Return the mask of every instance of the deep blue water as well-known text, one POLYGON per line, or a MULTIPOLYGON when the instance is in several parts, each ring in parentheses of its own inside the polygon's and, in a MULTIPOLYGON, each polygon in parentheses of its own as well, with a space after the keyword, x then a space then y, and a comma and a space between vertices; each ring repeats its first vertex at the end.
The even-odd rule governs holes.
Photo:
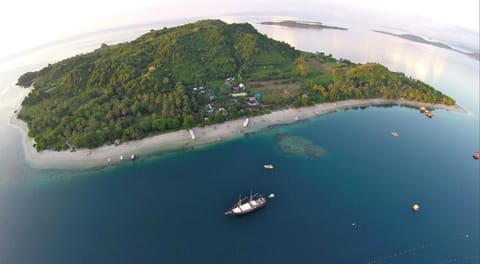
POLYGON ((405 254, 388 259, 388 263, 437 263, 444 260, 478 255, 479 236, 478 177, 479 163, 471 158, 475 127, 465 136, 456 136, 461 119, 458 114, 439 111, 431 121, 413 109, 393 107, 340 112, 292 126, 274 129, 211 147, 158 157, 96 172, 78 173, 47 171, 38 172, 30 179, 0 192, 1 263, 189 263, 193 262, 212 263, 276 262, 287 263, 364 263, 408 250, 405 254), (308 139, 326 149, 326 156, 318 159, 285 155, 276 147, 274 136, 280 133, 288 133, 308 139), (267 194, 273 192, 277 196, 270 200, 265 208, 244 217, 223 216, 223 212, 231 206, 239 193, 247 194, 250 189, 267 194), (261 166, 266 163, 274 163, 274 171, 265 171, 261 166), (415 202, 421 205, 420 213, 413 213, 410 208, 415 202), (401 135, 395 138, 389 134, 395 129, 401 135))
MULTIPOLYGON (((306 49, 319 48, 340 57, 336 52, 353 52, 358 60, 374 60, 421 78, 457 99, 471 113, 461 114, 437 110, 433 119, 427 118, 414 109, 398 107, 374 108, 341 111, 289 126, 276 128, 204 148, 148 158, 119 166, 96 171, 79 172, 31 169, 23 161, 20 134, 12 128, 0 123, 1 140, 0 163, 0 264, 9 263, 366 263, 373 261, 384 263, 479 263, 480 233, 479 162, 472 159, 473 152, 480 150, 478 103, 478 65, 467 58, 437 49, 432 54, 443 59, 441 73, 435 68, 424 75, 414 67, 424 66, 425 57, 394 64, 383 52, 365 57, 366 52, 353 47, 349 51, 335 50, 337 46, 328 43, 328 34, 333 34, 336 40, 349 37, 326 32, 318 33, 325 46, 314 47, 306 40, 305 31, 286 29, 284 33, 306 49), (326 156, 316 159, 282 153, 275 144, 275 136, 284 133, 304 138, 326 149, 326 156), (263 209, 242 217, 225 216, 223 212, 232 206, 239 194, 247 195, 251 191, 277 195, 263 209), (422 209, 417 213, 410 211, 413 203, 419 203, 422 209), (267 171, 262 168, 265 163, 274 164, 275 170, 267 171), (401 136, 392 138, 391 131, 397 131, 401 136)), ((424 46, 409 46, 402 54, 424 54, 424 46)), ((404 47, 387 36, 381 36, 393 47, 404 47)), ((439 62, 426 65, 438 66, 439 62)))

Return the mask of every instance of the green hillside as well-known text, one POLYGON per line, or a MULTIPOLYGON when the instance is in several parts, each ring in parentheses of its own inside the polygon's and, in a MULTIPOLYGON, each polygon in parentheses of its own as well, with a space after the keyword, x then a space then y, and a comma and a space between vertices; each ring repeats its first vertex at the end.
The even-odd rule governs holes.
POLYGON ((19 117, 28 123, 30 137, 35 138, 37 150, 50 149, 60 150, 72 147, 96 147, 106 143, 111 144, 117 139, 124 141, 139 139, 152 135, 199 125, 207 125, 241 117, 261 114, 288 105, 299 106, 351 98, 399 98, 436 103, 454 104, 453 100, 423 83, 407 77, 400 73, 393 73, 381 65, 375 64, 358 65, 345 60, 337 60, 322 53, 313 54, 299 51, 283 42, 275 41, 259 33, 249 24, 227 24, 218 20, 204 20, 182 26, 153 30, 130 42, 109 46, 104 44, 98 49, 90 53, 78 55, 47 66, 39 71, 26 73, 19 78, 18 85, 28 88, 33 82, 34 88, 23 102, 19 117))

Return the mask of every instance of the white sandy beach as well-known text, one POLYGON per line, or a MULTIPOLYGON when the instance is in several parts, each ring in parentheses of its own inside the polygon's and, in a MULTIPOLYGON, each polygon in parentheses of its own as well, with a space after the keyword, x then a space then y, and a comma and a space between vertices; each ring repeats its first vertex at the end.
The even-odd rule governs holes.
POLYGON ((243 119, 230 121, 206 127, 197 127, 193 128, 196 137, 194 141, 188 131, 183 130, 151 137, 136 141, 132 141, 118 145, 109 145, 90 150, 86 149, 81 149, 74 152, 66 151, 57 152, 53 151, 45 151, 37 152, 33 146, 34 140, 28 137, 28 131, 26 123, 16 118, 16 114, 12 117, 9 124, 19 128, 23 136, 23 147, 27 163, 31 166, 37 168, 72 169, 94 169, 130 161, 131 153, 141 157, 150 154, 173 151, 207 145, 241 136, 247 133, 261 130, 273 125, 287 124, 343 109, 355 107, 391 104, 418 107, 423 106, 436 109, 466 113, 464 109, 458 106, 448 106, 439 104, 435 105, 402 100, 368 99, 369 100, 350 100, 320 104, 313 106, 276 111, 266 115, 249 118, 249 127, 243 127, 243 119), (121 155, 125 157, 123 161, 119 159, 121 155))

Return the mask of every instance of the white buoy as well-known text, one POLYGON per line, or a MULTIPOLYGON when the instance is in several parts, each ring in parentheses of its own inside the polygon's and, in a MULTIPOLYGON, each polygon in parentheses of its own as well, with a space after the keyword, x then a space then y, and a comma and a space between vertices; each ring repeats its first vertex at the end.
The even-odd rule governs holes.
POLYGON ((418 204, 414 204, 412 207, 412 209, 414 212, 418 212, 420 210, 420 206, 418 204))
POLYGON ((275 196, 272 192, 268 197, 269 199, 270 197, 270 199, 275 197, 275 196))

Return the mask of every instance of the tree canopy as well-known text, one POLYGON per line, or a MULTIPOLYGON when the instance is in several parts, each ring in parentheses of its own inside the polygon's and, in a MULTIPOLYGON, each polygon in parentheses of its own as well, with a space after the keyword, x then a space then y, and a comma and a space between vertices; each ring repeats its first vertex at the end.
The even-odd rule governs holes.
POLYGON ((92 52, 75 56, 50 65, 36 72, 25 73, 18 80, 18 85, 25 87, 34 86, 31 93, 23 100, 19 118, 28 123, 29 135, 35 139, 37 150, 51 149, 62 150, 70 147, 83 148, 93 148, 116 140, 129 141, 164 132, 201 125, 207 125, 243 116, 260 114, 289 105, 300 106, 322 102, 356 98, 401 98, 432 103, 455 104, 454 100, 424 83, 401 74, 391 72, 382 65, 371 63, 361 65, 345 60, 338 60, 322 53, 309 53, 298 51, 286 43, 273 40, 259 33, 249 24, 227 24, 218 20, 204 20, 181 26, 151 31, 130 42, 114 45, 104 45, 92 52), (256 96, 259 104, 250 104, 247 98, 256 96), (235 97, 240 92, 246 93, 247 97, 235 97))

